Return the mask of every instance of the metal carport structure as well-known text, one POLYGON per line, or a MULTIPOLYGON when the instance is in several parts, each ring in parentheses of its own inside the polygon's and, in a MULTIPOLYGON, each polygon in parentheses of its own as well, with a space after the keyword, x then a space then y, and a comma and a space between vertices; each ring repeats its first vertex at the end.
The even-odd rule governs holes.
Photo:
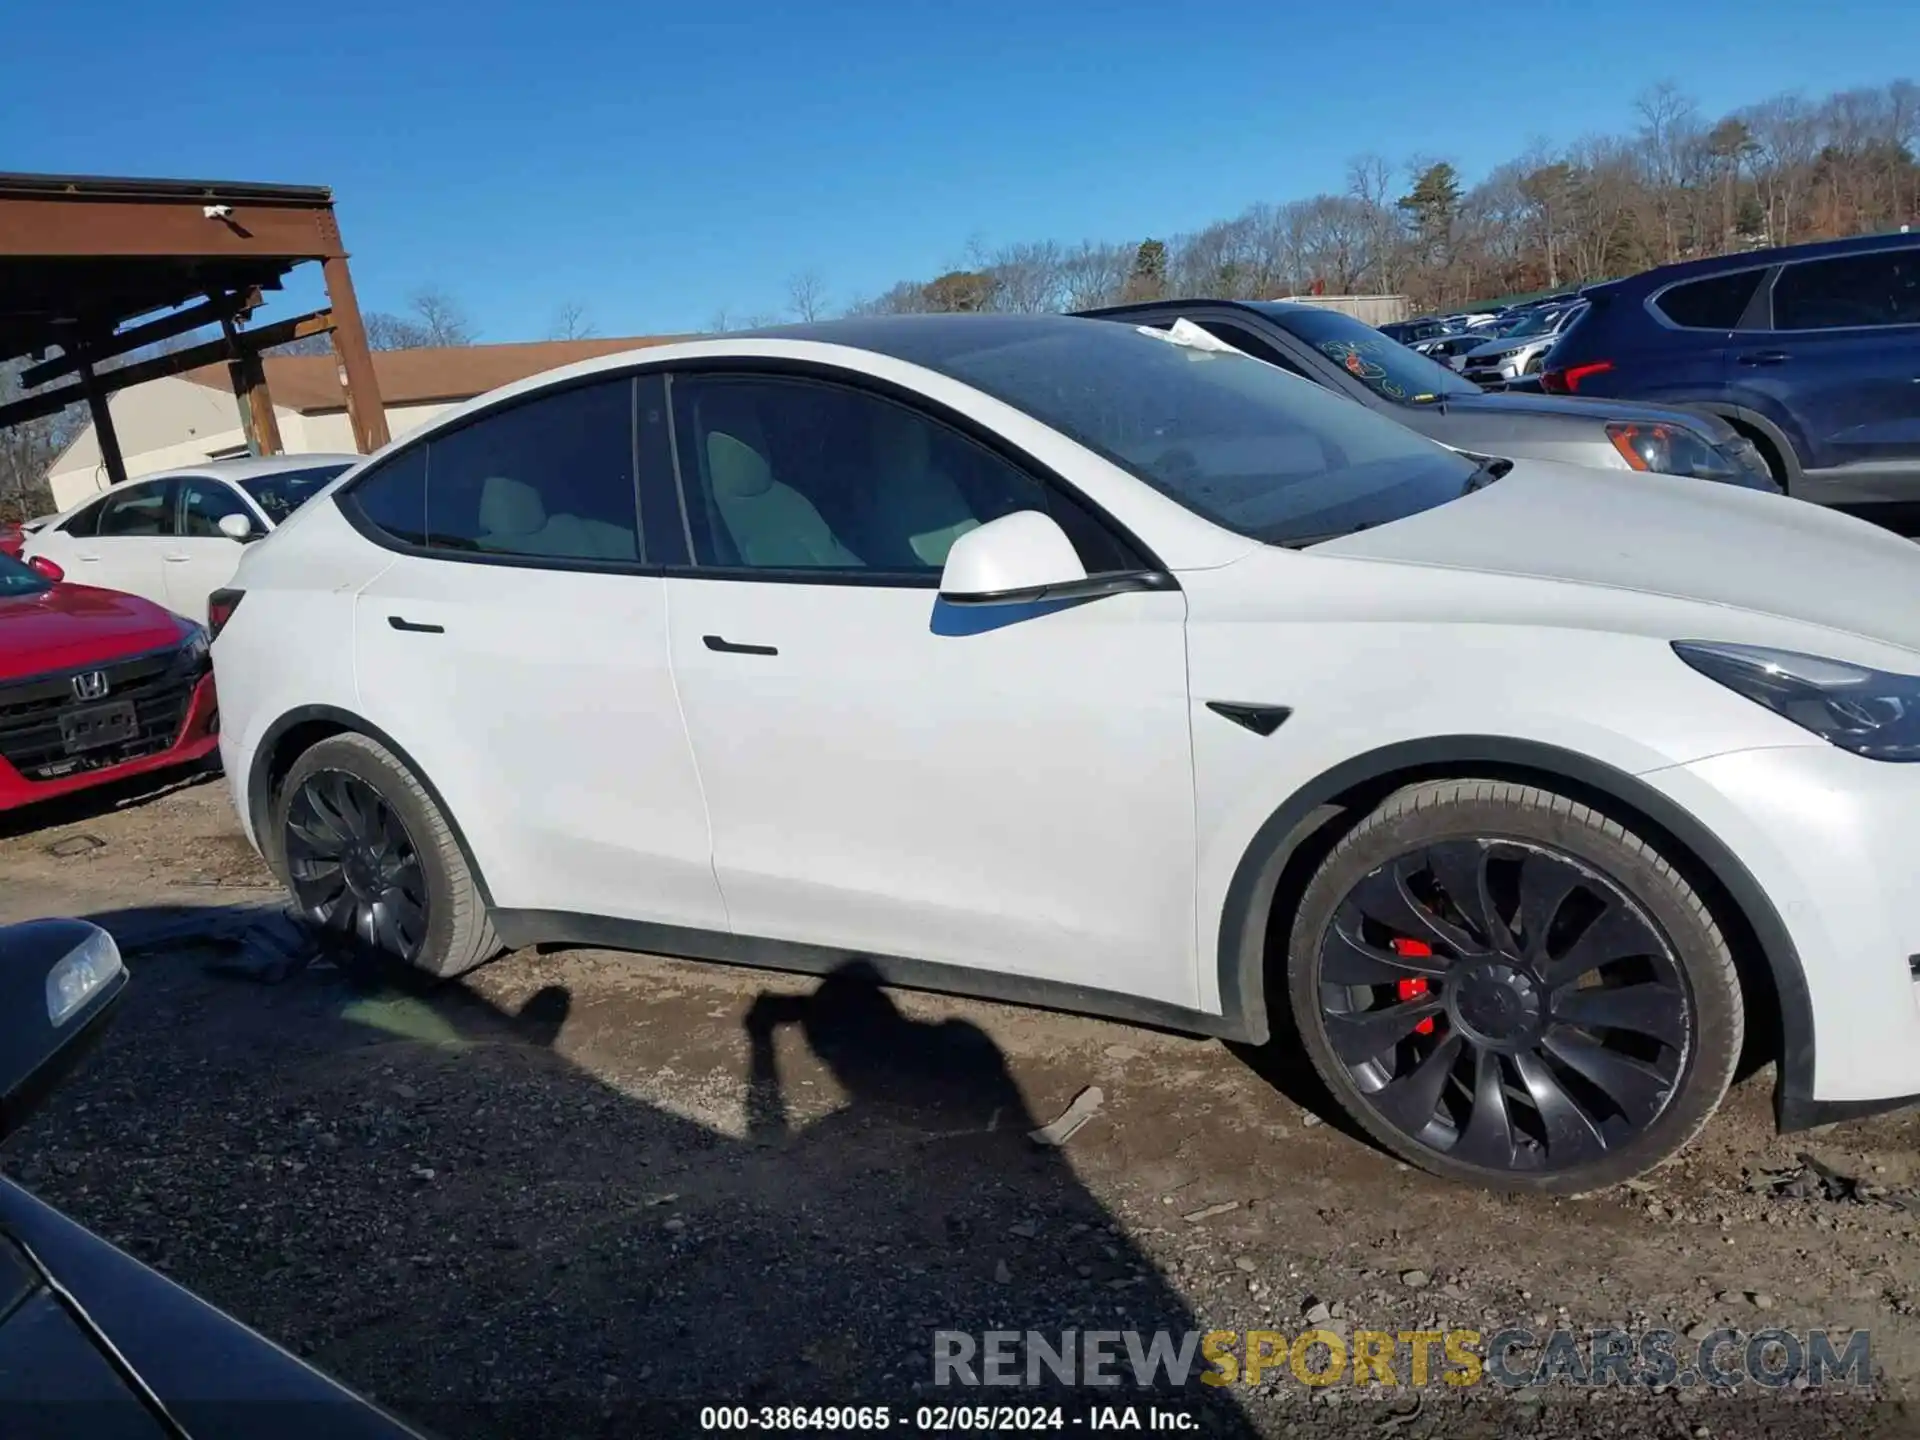
POLYGON ((0 407, 0 428, 50 415, 82 400, 89 405, 110 482, 126 480, 125 465, 106 400, 115 390, 212 363, 227 362, 250 446, 257 454, 279 453, 281 443, 260 360, 261 351, 312 335, 330 334, 357 448, 366 454, 388 441, 388 427, 329 189, 316 187, 210 181, 0 174, 0 362, 29 361, 18 374, 24 395, 0 407), (247 321, 290 271, 307 262, 321 265, 328 307, 253 327, 247 321), (209 342, 104 368, 103 364, 197 329, 218 325, 222 335, 209 342))

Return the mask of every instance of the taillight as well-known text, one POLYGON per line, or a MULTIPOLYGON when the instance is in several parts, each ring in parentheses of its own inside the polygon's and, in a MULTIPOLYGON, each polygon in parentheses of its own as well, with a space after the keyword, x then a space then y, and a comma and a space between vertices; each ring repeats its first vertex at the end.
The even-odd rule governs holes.
POLYGON ((244 596, 244 590, 230 588, 217 590, 210 595, 208 603, 208 630, 209 640, 215 640, 236 611, 244 596))
POLYGON ((1611 361, 1604 360, 1581 365, 1546 370, 1541 373, 1541 388, 1551 393, 1566 394, 1578 393, 1581 380, 1593 375, 1609 372, 1614 368, 1611 361))
POLYGON ((27 567, 49 581, 57 583, 64 580, 65 572, 58 564, 43 556, 33 556, 26 561, 27 567))

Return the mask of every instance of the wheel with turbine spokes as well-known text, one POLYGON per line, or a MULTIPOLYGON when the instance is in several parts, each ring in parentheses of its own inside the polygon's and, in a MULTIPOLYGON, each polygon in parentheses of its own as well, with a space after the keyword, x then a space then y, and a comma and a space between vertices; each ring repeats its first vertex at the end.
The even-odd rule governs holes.
POLYGON ((439 977, 459 975, 488 959, 500 949, 471 868, 445 817, 415 775, 385 747, 363 734, 340 734, 319 742, 296 759, 278 789, 274 807, 276 868, 308 922, 370 952, 379 952, 439 977))
POLYGON ((1706 1123, 1730 1083, 1743 1038, 1741 998, 1731 954, 1707 906, 1663 856, 1622 826, 1587 806, 1537 788, 1470 779, 1418 785, 1395 794, 1339 841, 1308 886, 1291 935, 1289 984, 1296 1024, 1321 1076, 1360 1126, 1392 1152, 1437 1173, 1499 1189, 1573 1192, 1632 1178, 1678 1150, 1706 1123))

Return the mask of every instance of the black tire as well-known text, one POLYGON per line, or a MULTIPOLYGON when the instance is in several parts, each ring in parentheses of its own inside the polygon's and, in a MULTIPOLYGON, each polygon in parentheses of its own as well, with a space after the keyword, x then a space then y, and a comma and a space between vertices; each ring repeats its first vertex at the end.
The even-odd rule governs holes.
POLYGON ((1507 1192, 1577 1193, 1625 1181, 1663 1162, 1692 1140, 1717 1108, 1735 1072, 1745 1032, 1741 992, 1729 946, 1704 902, 1666 857, 1606 814, 1551 791, 1509 782, 1469 779, 1423 783, 1396 792, 1340 839, 1309 882, 1291 928, 1287 981, 1296 1025, 1318 1073, 1355 1122, 1390 1152, 1435 1174, 1507 1192))
MULTIPOLYGON (((502 950, 467 860, 440 810, 411 771, 385 747, 367 736, 347 732, 316 743, 292 764, 276 796, 272 814, 274 853, 281 879, 311 923, 343 931, 363 947, 379 950, 435 977, 450 978, 468 972, 502 950), (316 797, 333 814, 340 813, 340 796, 362 797, 370 792, 373 802, 361 801, 355 815, 376 825, 392 853, 393 877, 366 876, 365 894, 343 889, 344 903, 326 900, 337 889, 313 846, 316 797), (410 923, 376 922, 379 897, 398 894, 388 912, 404 907, 410 923), (387 877, 398 882, 380 893, 375 888, 387 877)), ((359 836, 321 822, 318 838, 339 835, 357 863, 370 850, 358 844, 359 836)))

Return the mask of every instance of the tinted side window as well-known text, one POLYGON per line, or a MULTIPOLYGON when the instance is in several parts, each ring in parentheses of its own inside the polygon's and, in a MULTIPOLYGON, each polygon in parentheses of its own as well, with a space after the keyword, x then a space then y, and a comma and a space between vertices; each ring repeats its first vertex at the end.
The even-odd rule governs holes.
POLYGON ((182 533, 189 537, 222 538, 217 521, 229 514, 240 514, 258 529, 258 523, 243 501, 225 483, 203 479, 188 479, 182 481, 181 517, 182 533))
POLYGON ((1738 324, 1766 271, 1757 269, 1709 277, 1675 286, 1661 295, 1654 304, 1675 325, 1690 328, 1731 330, 1738 324))
POLYGON ((882 397, 845 388, 785 378, 692 376, 674 380, 675 426, 696 562, 703 566, 938 575, 955 540, 986 522, 1023 509, 1053 513, 1075 540, 1090 571, 1132 567, 1103 526, 1050 492, 1036 478, 931 417, 882 397))
POLYGON ((401 451, 357 479, 339 498, 341 504, 354 510, 369 523, 398 541, 415 545, 426 544, 427 445, 415 444, 401 451))
POLYGON ((429 547, 531 557, 634 562, 640 559, 633 461, 633 383, 626 377, 544 395, 434 437, 428 444, 427 543, 429 547))
POLYGON ((1805 262, 1785 267, 1773 290, 1774 329, 1781 330, 1885 326, 1920 323, 1920 248, 1805 262))
POLYGON ((169 504, 171 481, 157 481, 132 486, 111 497, 100 506, 96 533, 100 536, 149 537, 177 534, 169 504))

